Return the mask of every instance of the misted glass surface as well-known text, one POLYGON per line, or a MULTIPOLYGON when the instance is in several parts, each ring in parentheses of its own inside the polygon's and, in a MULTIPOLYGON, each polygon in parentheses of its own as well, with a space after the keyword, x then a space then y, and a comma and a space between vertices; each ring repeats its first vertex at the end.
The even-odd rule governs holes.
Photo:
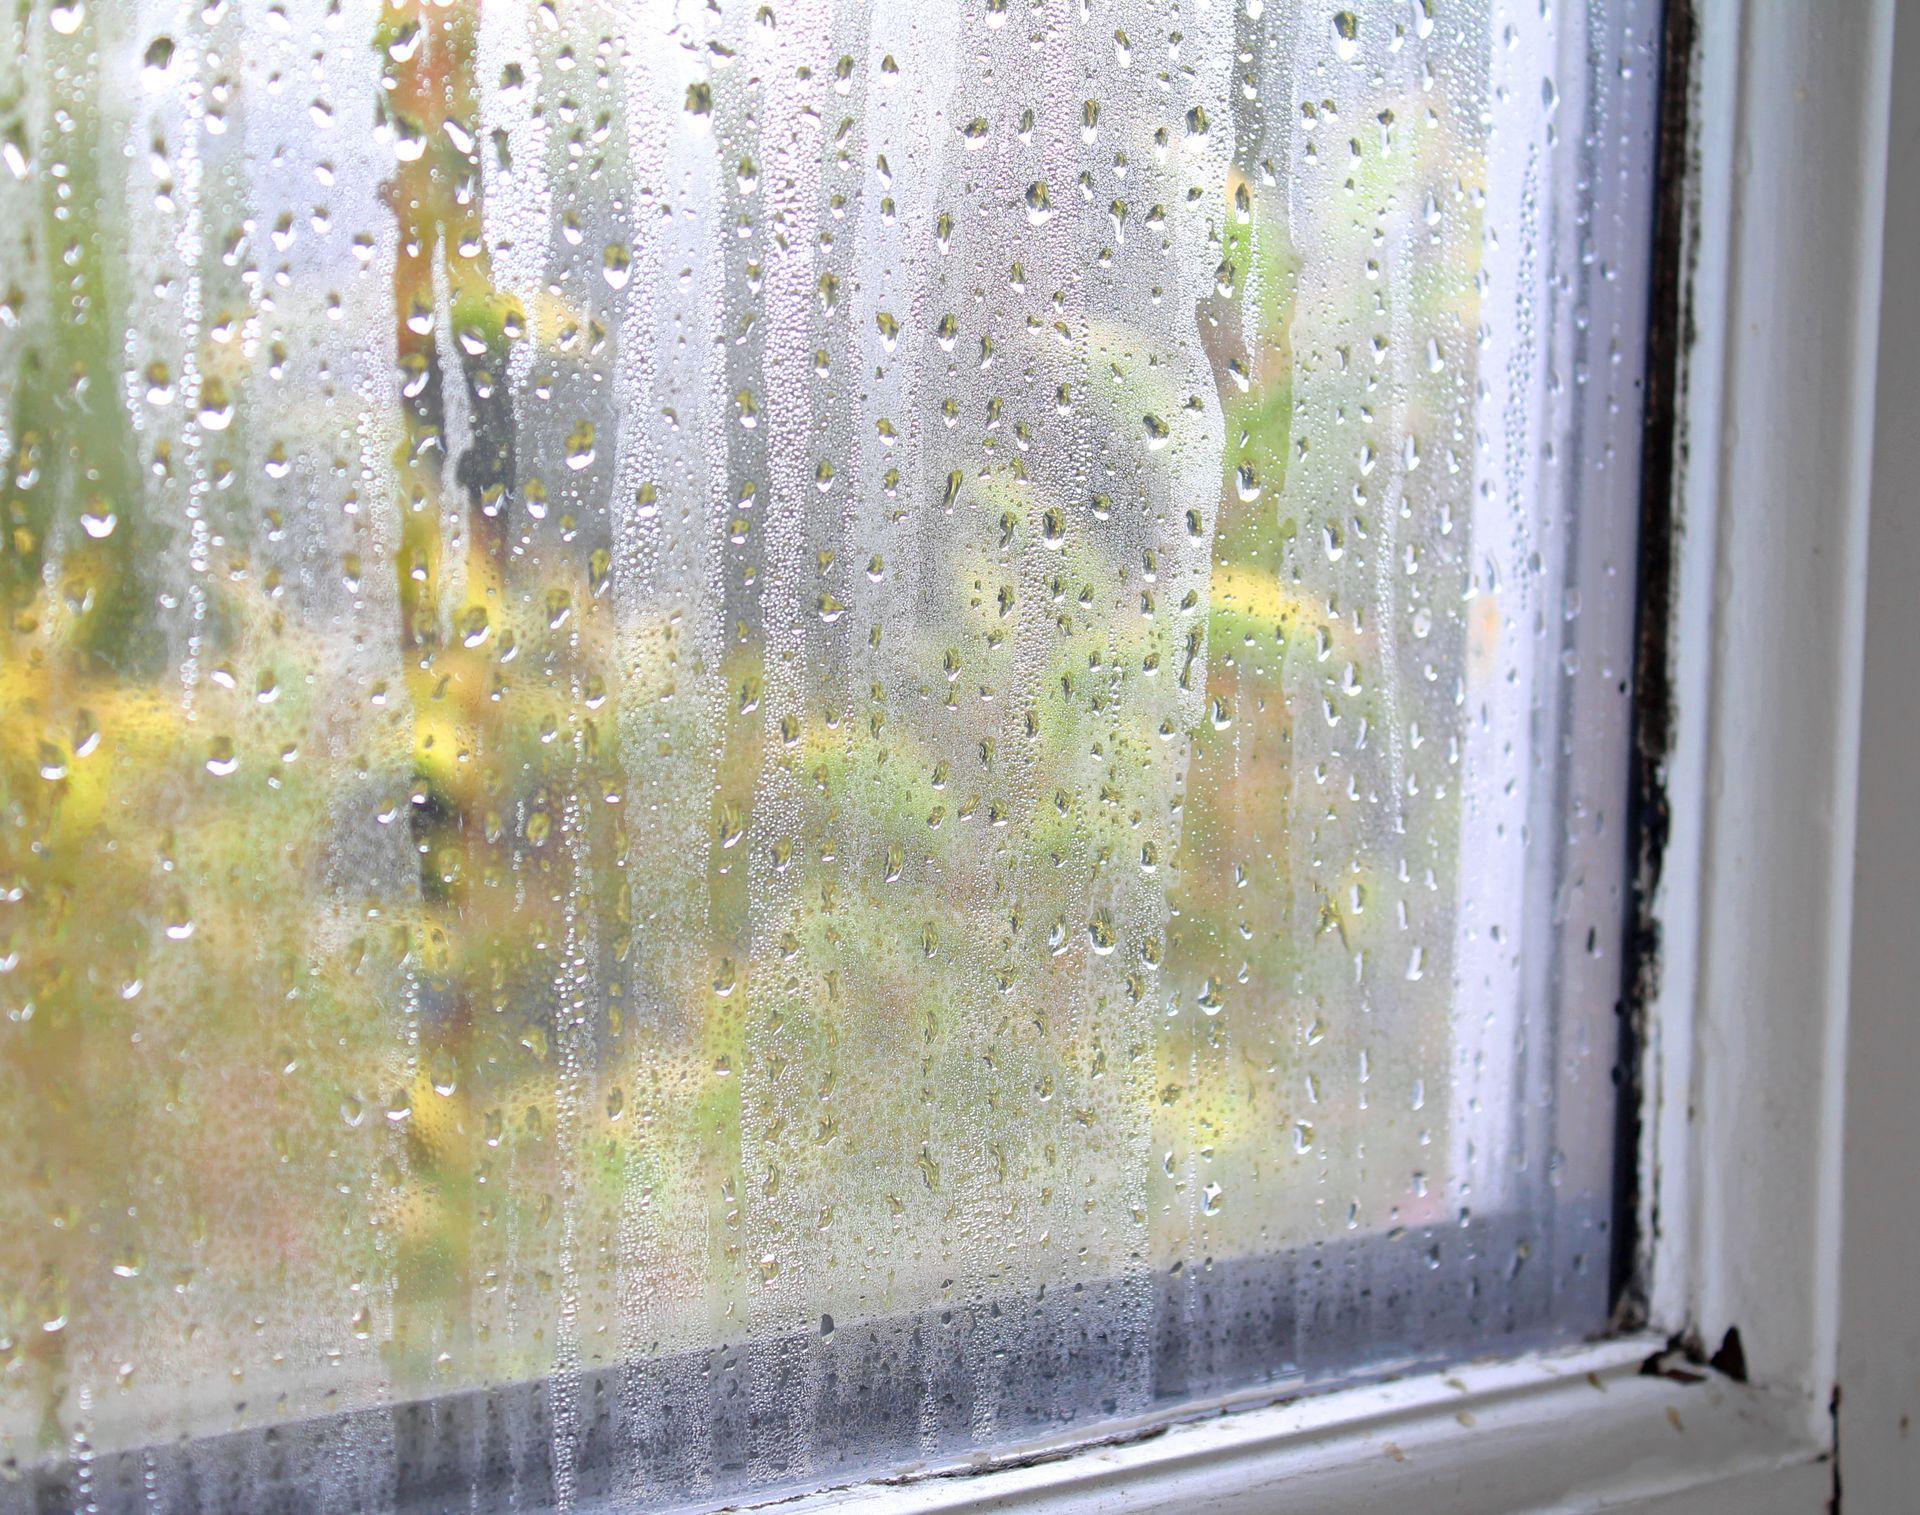
POLYGON ((0 27, 0 1206, 0 1506, 261 1509, 694 1503, 944 1461, 1249 1385, 1285 1387, 1591 1333, 1608 1307, 1625 745, 1651 43, 1637 5, 946 0, 19 0, 0 27))

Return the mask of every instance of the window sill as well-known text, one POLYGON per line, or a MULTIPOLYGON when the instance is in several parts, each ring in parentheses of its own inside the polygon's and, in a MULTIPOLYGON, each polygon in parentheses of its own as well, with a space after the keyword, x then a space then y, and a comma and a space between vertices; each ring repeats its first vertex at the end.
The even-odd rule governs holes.
POLYGON ((1197 1419, 1069 1456, 1055 1443, 1016 1449, 989 1468, 936 1470, 782 1503, 787 1511, 955 1512, 1018 1509, 1038 1515, 1205 1510, 1220 1515, 1312 1510, 1318 1515, 1406 1508, 1439 1515, 1534 1511, 1614 1510, 1797 1515, 1824 1510, 1834 1490, 1824 1450, 1808 1438, 1806 1406, 1704 1369, 1692 1381, 1642 1374, 1641 1365, 1665 1344, 1652 1337, 1634 1337, 1501 1363, 1465 1367, 1197 1419))

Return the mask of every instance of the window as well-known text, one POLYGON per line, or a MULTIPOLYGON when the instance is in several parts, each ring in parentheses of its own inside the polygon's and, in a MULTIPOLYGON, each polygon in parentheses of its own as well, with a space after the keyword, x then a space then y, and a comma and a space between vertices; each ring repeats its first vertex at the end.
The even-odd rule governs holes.
POLYGON ((8 1475, 44 1505, 706 1504, 825 1487, 1143 1424, 1214 1396, 1286 1394, 1603 1335, 1630 1264, 1635 1093, 1620 1103, 1632 683, 1660 15, 1654 5, 1029 3, 644 6, 575 0, 47 0, 15 10, 0 88, 0 510, 0 711, 0 1109, 6 1112, 0 1415, 8 1475))

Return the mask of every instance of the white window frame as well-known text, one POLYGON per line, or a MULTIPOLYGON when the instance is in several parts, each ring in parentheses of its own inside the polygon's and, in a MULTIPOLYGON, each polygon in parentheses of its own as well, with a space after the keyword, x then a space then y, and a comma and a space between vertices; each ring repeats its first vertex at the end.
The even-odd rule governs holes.
MULTIPOLYGON (((1640 1198, 1648 1327, 1594 1345, 1244 1409, 1225 1402, 1161 1432, 1146 1421, 1095 1447, 1015 1449, 962 1475, 862 1485, 783 1503, 787 1510, 1245 1512, 1632 1510, 1804 1515, 1839 1507, 1838 1370, 1896 1379, 1920 1353, 1912 1318, 1860 1324, 1842 1289, 1903 1298, 1913 1250, 1892 1251, 1871 1206, 1841 1210, 1845 1184, 1867 1199, 1866 1167, 1920 1154, 1920 1101, 1878 1105, 1847 1156, 1850 983, 1887 975, 1861 953, 1916 956, 1913 946, 1855 942, 1853 907, 1882 256, 1895 0, 1669 0, 1691 10, 1686 169, 1682 194, 1684 276, 1673 479, 1673 585, 1666 644, 1675 719, 1663 776, 1670 828, 1652 907, 1661 931, 1658 980, 1645 1004, 1640 1198), (1737 1329, 1745 1382, 1667 1349, 1681 1336, 1711 1352, 1737 1329)), ((1895 1491, 1920 1454, 1880 1427, 1858 1449, 1861 1486, 1895 1491)), ((1894 993, 1857 1008, 1861 1046, 1915 1047, 1894 993)), ((1907 583, 1920 582, 1920 533, 1907 530, 1907 583)), ((1910 39, 1907 71, 1920 89, 1920 39, 1910 39)))

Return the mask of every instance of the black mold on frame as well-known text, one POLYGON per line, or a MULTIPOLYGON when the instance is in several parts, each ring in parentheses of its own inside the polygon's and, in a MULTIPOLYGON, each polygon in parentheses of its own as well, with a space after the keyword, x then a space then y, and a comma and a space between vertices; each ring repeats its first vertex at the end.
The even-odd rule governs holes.
POLYGON ((1653 907, 1671 824, 1666 782, 1674 719, 1670 636, 1678 523, 1676 486, 1689 442, 1679 420, 1684 357, 1694 340, 1688 289, 1695 257, 1685 237, 1694 190, 1691 75, 1698 35, 1693 0, 1668 0, 1660 49, 1655 198, 1644 409, 1629 819, 1629 901, 1619 1019, 1614 1223, 1611 1274, 1614 1328, 1629 1331, 1647 1323, 1651 1235, 1642 1234, 1642 1201, 1649 1231, 1659 1230, 1659 1173, 1641 1173, 1647 1010, 1659 985, 1662 931, 1653 907))

